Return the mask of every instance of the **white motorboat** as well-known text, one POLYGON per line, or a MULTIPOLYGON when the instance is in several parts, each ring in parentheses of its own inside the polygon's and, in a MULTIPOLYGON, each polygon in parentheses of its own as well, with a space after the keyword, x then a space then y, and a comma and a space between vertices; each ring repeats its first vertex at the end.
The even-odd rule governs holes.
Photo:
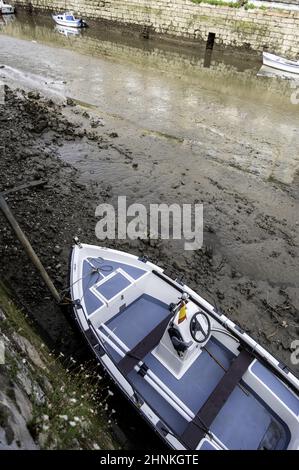
POLYGON ((15 12, 15 7, 11 5, 6 3, 2 0, 0 0, 0 13, 2 13, 2 15, 10 14, 14 14, 15 12))
POLYGON ((265 52, 263 52, 263 64, 273 68, 288 72, 293 73, 299 74, 299 61, 288 60, 276 55, 265 52))
POLYGON ((54 15, 52 15, 53 20, 59 25, 61 26, 75 28, 79 28, 86 27, 87 23, 82 19, 75 18, 74 14, 72 12, 68 12, 66 13, 61 13, 54 15))
POLYGON ((299 449, 299 381, 285 365, 281 363, 220 311, 187 286, 167 276, 162 269, 144 258, 107 248, 81 244, 77 239, 72 251, 70 271, 70 288, 74 317, 90 348, 118 386, 139 412, 171 448, 179 450, 274 449, 299 449))

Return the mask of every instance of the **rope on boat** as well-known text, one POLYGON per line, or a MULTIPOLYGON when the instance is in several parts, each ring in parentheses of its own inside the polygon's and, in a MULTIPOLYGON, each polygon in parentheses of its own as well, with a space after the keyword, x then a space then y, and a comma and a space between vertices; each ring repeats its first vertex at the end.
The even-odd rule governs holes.
MULTIPOLYGON (((95 259, 98 260, 100 264, 98 267, 94 266, 88 259, 86 259, 87 263, 93 268, 83 276, 78 279, 68 286, 61 291, 59 293, 64 300, 64 303, 69 304, 73 304, 74 306, 74 301, 67 297, 65 297, 62 295, 70 291, 73 286, 87 277, 97 273, 97 274, 101 274, 101 272, 112 272, 113 270, 114 269, 112 265, 106 264, 102 264, 106 261, 103 258, 99 257, 95 259)), ((83 293, 82 297, 80 299, 80 304, 85 294, 85 293, 90 286, 90 282, 88 284, 84 290, 83 293)), ((94 282, 96 283, 98 279, 94 282)))
POLYGON ((101 271, 104 272, 112 272, 113 270, 113 266, 108 264, 104 265, 103 263, 106 261, 101 257, 96 258, 96 260, 99 261, 100 265, 100 266, 97 267, 92 264, 88 259, 86 259, 87 263, 92 267, 94 272, 96 272, 100 273, 101 271))

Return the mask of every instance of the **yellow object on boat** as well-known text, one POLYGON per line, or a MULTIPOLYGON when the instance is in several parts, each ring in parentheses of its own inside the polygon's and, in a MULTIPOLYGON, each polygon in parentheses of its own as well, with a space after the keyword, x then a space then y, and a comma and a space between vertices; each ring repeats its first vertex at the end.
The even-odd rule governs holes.
POLYGON ((183 305, 180 310, 179 313, 178 320, 178 324, 182 323, 187 317, 187 309, 186 304, 183 304, 183 305))

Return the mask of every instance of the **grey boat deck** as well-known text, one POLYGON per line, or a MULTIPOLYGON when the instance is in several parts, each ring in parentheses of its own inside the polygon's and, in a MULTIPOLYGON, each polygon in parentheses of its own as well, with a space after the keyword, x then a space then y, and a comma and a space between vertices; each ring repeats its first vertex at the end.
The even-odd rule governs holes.
MULTIPOLYGON (((236 386, 210 427, 211 431, 230 449, 255 449, 262 447, 281 449, 286 448, 289 438, 288 429, 260 399, 250 390, 245 391, 236 386)), ((145 364, 195 415, 211 394, 225 373, 224 369, 204 350, 179 381, 149 351, 142 360, 145 364)), ((159 322, 169 314, 168 306, 148 295, 143 295, 106 323, 109 328, 130 350, 155 328, 159 322)), ((178 438, 182 436, 189 423, 135 370, 131 370, 127 377, 134 388, 178 438)), ((209 351, 225 369, 229 368, 234 358, 233 354, 212 336, 206 346, 209 351)), ((115 350, 105 343, 105 348, 115 363, 119 364, 122 359, 115 350)))

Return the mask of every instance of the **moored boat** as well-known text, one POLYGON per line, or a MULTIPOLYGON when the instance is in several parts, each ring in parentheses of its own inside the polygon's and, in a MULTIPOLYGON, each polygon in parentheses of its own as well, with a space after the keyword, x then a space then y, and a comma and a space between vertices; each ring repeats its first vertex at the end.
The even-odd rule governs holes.
POLYGON ((6 3, 2 0, 0 0, 0 13, 2 13, 2 15, 10 14, 14 14, 15 12, 15 7, 12 5, 6 3))
POLYGON ((77 240, 72 251, 70 271, 70 290, 75 320, 94 354, 129 400, 168 445, 176 450, 267 449, 299 449, 299 380, 282 364, 221 312, 188 287, 168 277, 163 270, 145 258, 102 247, 82 244, 77 240))
POLYGON ((299 61, 288 60, 276 55, 265 52, 263 52, 263 64, 273 68, 288 72, 299 74, 299 61))
POLYGON ((83 19, 79 18, 80 19, 76 18, 72 12, 69 12, 65 13, 61 13, 54 15, 52 15, 53 20, 59 25, 67 27, 76 28, 82 28, 87 26, 87 24, 83 19))

